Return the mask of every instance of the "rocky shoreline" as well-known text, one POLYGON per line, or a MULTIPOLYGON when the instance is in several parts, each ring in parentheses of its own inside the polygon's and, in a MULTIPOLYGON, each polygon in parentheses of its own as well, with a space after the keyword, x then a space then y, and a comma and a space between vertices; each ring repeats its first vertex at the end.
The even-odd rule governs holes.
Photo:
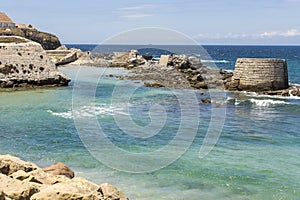
POLYGON ((243 91, 254 92, 265 95, 292 96, 300 97, 300 86, 288 86, 287 71, 279 71, 286 68, 286 61, 281 59, 251 59, 245 58, 237 60, 235 72, 231 72, 221 69, 210 68, 202 64, 199 58, 189 57, 186 55, 163 55, 160 62, 155 62, 145 59, 145 55, 140 55, 136 49, 129 52, 115 52, 111 54, 93 54, 79 51, 80 53, 77 60, 67 65, 72 65, 104 67, 116 67, 128 69, 130 71, 130 75, 118 77, 121 79, 138 80, 144 81, 144 86, 157 88, 161 87, 178 88, 187 88, 203 90, 216 88, 229 91, 243 91), (245 64, 245 71, 241 71, 239 66, 245 64), (280 73, 285 73, 282 78, 280 73), (250 86, 244 86, 247 82, 250 86), (239 78, 236 74, 241 74, 239 78), (253 70, 247 70, 247 67, 253 70), (241 77, 246 80, 241 80, 241 77), (257 72, 259 74, 253 74, 257 72))
POLYGON ((62 163, 57 163, 51 166, 42 169, 33 163, 20 160, 19 158, 8 155, 0 155, 0 200, 51 200, 55 199, 64 200, 92 200, 128 200, 124 193, 111 184, 106 183, 99 185, 92 183, 85 179, 78 177, 74 177, 74 172, 62 163))

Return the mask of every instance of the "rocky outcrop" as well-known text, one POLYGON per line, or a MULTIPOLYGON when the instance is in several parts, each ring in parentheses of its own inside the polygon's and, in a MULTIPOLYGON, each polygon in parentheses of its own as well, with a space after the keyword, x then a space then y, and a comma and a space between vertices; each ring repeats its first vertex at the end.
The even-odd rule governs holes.
POLYGON ((114 52, 113 55, 112 60, 109 66, 110 67, 121 67, 129 69, 131 69, 137 66, 143 65, 143 64, 147 63, 147 61, 142 55, 141 56, 137 50, 132 50, 129 52, 114 52))
POLYGON ((58 37, 52 34, 39 31, 33 28, 12 28, 8 29, 0 28, 0 36, 18 36, 23 37, 30 40, 34 41, 42 45, 42 47, 46 50, 53 50, 61 46, 61 45, 60 41, 58 37))
POLYGON ((51 61, 55 63, 56 66, 65 65, 74 62, 78 59, 78 55, 82 52, 80 50, 76 49, 69 49, 64 46, 62 46, 54 50, 46 50, 47 55, 50 57, 51 61))
POLYGON ((28 40, 24 38, 12 36, 0 36, 0 88, 24 88, 42 86, 67 86, 70 80, 67 76, 58 71, 55 65, 51 62, 44 49, 38 43, 28 40))
POLYGON ((235 69, 231 81, 227 85, 228 89, 235 90, 242 90, 258 92, 265 91, 272 91, 286 89, 289 87, 288 82, 288 77, 287 66, 286 61, 282 59, 258 58, 239 58, 236 63, 235 69))
POLYGON ((162 55, 159 64, 147 64, 135 67, 131 69, 132 74, 126 77, 131 80, 142 80, 146 81, 144 86, 157 88, 159 87, 182 88, 187 88, 204 89, 220 87, 223 88, 223 82, 227 81, 228 78, 232 76, 232 73, 222 70, 209 68, 205 66, 203 66, 199 58, 184 56, 186 55, 162 55), (147 80, 153 80, 150 82, 147 80))
POLYGON ((18 158, 8 155, 0 155, 0 199, 7 200, 59 200, 67 200, 71 199, 78 200, 126 200, 128 199, 123 192, 119 190, 113 185, 106 183, 99 185, 97 185, 82 178, 73 178, 71 179, 65 176, 59 175, 54 175, 46 172, 32 163, 23 161, 18 158))

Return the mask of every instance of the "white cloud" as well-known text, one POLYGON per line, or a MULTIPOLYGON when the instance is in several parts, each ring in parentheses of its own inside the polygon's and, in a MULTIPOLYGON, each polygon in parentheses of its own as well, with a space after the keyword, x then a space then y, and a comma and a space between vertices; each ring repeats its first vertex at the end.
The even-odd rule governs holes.
POLYGON ((279 36, 284 37, 291 37, 300 36, 300 31, 297 29, 290 29, 286 31, 277 31, 265 32, 259 35, 259 36, 263 38, 266 37, 275 37, 279 36))
POLYGON ((227 33, 225 34, 199 34, 194 37, 196 39, 204 39, 202 38, 209 39, 246 39, 244 38, 253 39, 257 39, 277 37, 293 37, 300 36, 300 30, 296 29, 288 29, 290 30, 282 31, 267 31, 262 33, 244 34, 227 33))
POLYGON ((143 5, 128 7, 119 8, 118 10, 125 11, 136 11, 148 9, 154 8, 157 6, 150 4, 145 4, 143 5))
POLYGON ((142 5, 133 6, 129 7, 125 7, 117 9, 117 11, 123 19, 124 18, 142 18, 146 17, 153 16, 154 11, 157 7, 157 5, 151 4, 144 4, 142 5))
POLYGON ((130 14, 126 15, 122 15, 123 18, 142 18, 152 16, 151 14, 130 14))

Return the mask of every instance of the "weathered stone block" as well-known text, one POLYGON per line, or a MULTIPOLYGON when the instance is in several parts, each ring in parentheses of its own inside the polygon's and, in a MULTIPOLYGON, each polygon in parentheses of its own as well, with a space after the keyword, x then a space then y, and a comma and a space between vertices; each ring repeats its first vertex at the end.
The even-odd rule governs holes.
POLYGON ((261 58, 239 58, 236 63, 234 74, 232 80, 239 83, 238 88, 236 88, 240 90, 257 91, 278 90, 285 89, 289 87, 288 82, 288 77, 287 66, 286 61, 282 59, 278 59, 268 58, 267 59, 261 58))

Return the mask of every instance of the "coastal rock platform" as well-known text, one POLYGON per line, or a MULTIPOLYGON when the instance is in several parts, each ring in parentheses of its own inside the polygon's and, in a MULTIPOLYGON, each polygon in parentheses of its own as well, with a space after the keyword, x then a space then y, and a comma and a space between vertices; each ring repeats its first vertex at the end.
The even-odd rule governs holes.
POLYGON ((69 199, 77 200, 128 200, 124 193, 111 184, 106 183, 99 185, 97 185, 82 178, 76 177, 72 179, 64 175, 54 175, 47 172, 33 163, 20 160, 19 158, 8 155, 0 155, 0 200, 71 200, 69 199))

